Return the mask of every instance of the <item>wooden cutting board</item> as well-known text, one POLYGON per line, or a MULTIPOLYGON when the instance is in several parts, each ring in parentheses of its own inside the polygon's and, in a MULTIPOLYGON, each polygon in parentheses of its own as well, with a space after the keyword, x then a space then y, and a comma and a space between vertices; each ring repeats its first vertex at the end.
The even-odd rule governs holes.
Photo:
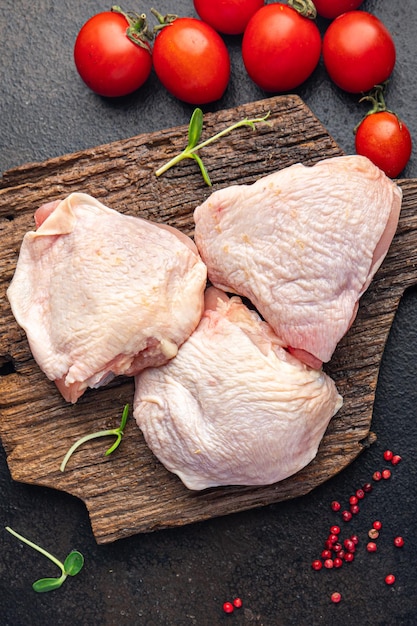
MULTIPOLYGON (((160 178, 155 177, 154 170, 186 146, 187 127, 183 126, 132 138, 36 164, 28 164, 5 173, 0 190, 0 307, 0 432, 12 478, 17 481, 56 488, 82 498, 88 509, 94 535, 99 544, 137 533, 190 523, 303 495, 345 468, 376 437, 371 431, 372 410, 382 352, 400 299, 405 289, 417 282, 417 180, 399 181, 405 196, 398 230, 386 259, 362 301, 356 321, 339 346, 327 369, 344 398, 344 406, 331 422, 314 461, 293 477, 267 487, 229 487, 196 492, 188 491, 176 476, 167 472, 151 453, 133 419, 129 419, 121 446, 109 457, 103 456, 112 439, 96 440, 80 448, 70 460, 64 474, 58 468, 71 444, 84 434, 118 426, 124 404, 133 402, 133 380, 123 378, 114 381, 109 387, 87 392, 75 405, 66 404, 51 381, 45 378, 32 358, 24 333, 14 321, 5 293, 13 275, 22 238, 26 231, 34 228, 33 213, 40 204, 76 191, 89 193, 119 211, 170 224, 192 236, 193 230, 192 210, 212 192, 203 182, 196 163, 190 160, 183 162, 160 178)), ((297 162, 312 164, 322 158, 341 155, 342 151, 298 96, 280 96, 204 116, 203 139, 245 117, 257 117, 271 111, 268 123, 258 124, 256 131, 243 127, 206 148, 202 154, 215 189, 235 183, 252 183, 259 177, 297 162)))

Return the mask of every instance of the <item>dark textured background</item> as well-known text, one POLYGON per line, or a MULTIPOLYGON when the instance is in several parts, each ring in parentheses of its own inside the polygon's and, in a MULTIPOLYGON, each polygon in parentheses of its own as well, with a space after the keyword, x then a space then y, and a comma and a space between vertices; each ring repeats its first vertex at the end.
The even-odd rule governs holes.
MULTIPOLYGON (((303 498, 186 527, 137 536, 106 546, 96 546, 83 503, 59 492, 12 482, 2 448, 0 456, 0 624, 5 626, 94 625, 214 625, 224 623, 270 625, 417 625, 416 418, 417 292, 411 288, 403 298, 386 347, 378 385, 372 428, 379 440, 342 473, 303 498), (342 532, 357 532, 361 541, 355 562, 338 570, 314 572, 310 564, 319 554, 330 525, 338 519, 329 508, 334 497, 346 502, 349 496, 383 466, 382 453, 388 447, 404 457, 390 480, 378 485, 365 502, 360 513, 342 532), (1 529, 7 524, 63 558, 74 547, 83 552, 86 562, 84 571, 55 592, 37 596, 30 585, 39 576, 56 575, 54 566, 1 529), (368 554, 364 547, 372 520, 379 518, 384 524, 376 554, 368 554), (240 595, 245 606, 230 616, 222 613, 222 602, 240 595), (406 543, 401 550, 392 547, 392 537, 402 533, 406 543), (384 576, 391 571, 398 577, 394 587, 385 586, 384 576), (330 594, 337 589, 344 595, 340 605, 331 604, 330 594)), ((141 91, 116 102, 94 96, 81 82, 72 63, 72 47, 79 28, 92 15, 111 6, 97 0, 78 2, 43 0, 2 0, 0 7, 0 171, 145 132, 187 123, 193 108, 169 97, 153 75, 141 91)), ((379 16, 391 31, 397 47, 397 63, 387 93, 387 105, 405 119, 417 143, 416 77, 417 61, 417 6, 414 0, 366 0, 361 7, 379 16)), ((348 154, 354 150, 352 129, 368 109, 354 96, 347 95, 331 85, 321 64, 309 81, 296 91, 348 154)), ((224 98, 204 110, 227 108, 267 96, 247 78, 240 56, 240 37, 228 37, 232 63, 232 79, 224 98)), ((195 15, 191 1, 163 0, 156 5, 161 12, 195 15)), ((408 178, 417 177, 417 163, 414 155, 402 176, 408 178)), ((148 12, 153 3, 137 1, 123 8, 148 12)), ((327 21, 319 22, 323 32, 327 21)))

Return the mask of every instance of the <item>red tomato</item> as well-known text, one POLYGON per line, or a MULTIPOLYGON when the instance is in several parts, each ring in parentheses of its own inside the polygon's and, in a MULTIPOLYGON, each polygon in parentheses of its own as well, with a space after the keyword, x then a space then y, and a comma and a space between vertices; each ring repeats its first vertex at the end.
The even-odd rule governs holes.
POLYGON ((375 85, 383 83, 391 74, 395 64, 396 56, 395 45, 389 32, 382 22, 376 17, 363 11, 351 11, 336 18, 329 26, 325 33, 323 41, 323 56, 324 64, 331 79, 342 89, 348 92, 355 93, 370 91, 375 85))
POLYGON ((83 81, 96 93, 103 96, 114 97, 123 96, 131 93, 140 87, 146 81, 150 74, 152 65, 151 48, 145 41, 142 45, 134 43, 126 34, 129 23, 125 16, 116 12, 102 12, 92 17, 83 25, 76 39, 74 50, 74 58, 76 67, 83 81))
POLYGON ((397 116, 393 113, 388 111, 381 111, 369 115, 364 118, 356 130, 355 141, 356 153, 367 157, 389 176, 393 178, 398 176, 402 171, 408 162, 410 158, 412 150, 412 142, 410 133, 405 123, 399 120, 397 116))
POLYGON ((363 2, 363 0, 314 0, 314 4, 316 8, 318 14, 323 17, 329 19, 333 19, 346 12, 354 10, 358 8, 363 2))
POLYGON ((218 100, 223 94, 230 79, 230 58, 225 44, 221 37, 211 26, 197 19, 185 17, 176 19, 162 28, 157 35, 153 47, 153 60, 155 72, 164 86, 172 95, 181 100, 193 104, 203 104, 218 100))
POLYGON ((194 7, 201 19, 210 25, 217 31, 221 33, 234 35, 243 33, 249 20, 254 13, 264 5, 264 0, 194 0, 194 7))
POLYGON ((321 37, 317 26, 314 21, 300 15, 295 9, 280 3, 275 3, 261 7, 249 21, 244 33, 242 43, 242 56, 245 67, 251 79, 263 90, 273 92, 281 92, 291 90, 306 80, 317 66, 320 57, 321 47, 321 37))

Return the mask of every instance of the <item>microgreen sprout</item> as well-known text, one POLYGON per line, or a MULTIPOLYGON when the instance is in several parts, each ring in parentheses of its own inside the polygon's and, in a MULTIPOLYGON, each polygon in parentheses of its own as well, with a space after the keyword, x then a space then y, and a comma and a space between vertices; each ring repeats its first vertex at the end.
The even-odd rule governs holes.
POLYGON ((116 437, 115 442, 109 447, 105 453, 106 456, 110 455, 119 445, 123 435, 129 412, 129 406, 127 403, 124 408, 120 424, 118 428, 99 431, 86 435, 77 440, 71 447, 66 454, 61 464, 60 469, 63 473, 70 457, 78 447, 90 440, 101 437, 114 436, 116 437))
POLYGON ((251 119, 246 118, 233 124, 202 142, 198 143, 201 136, 203 125, 203 114, 201 108, 196 108, 191 117, 188 129, 188 143, 185 149, 162 166, 155 172, 156 176, 160 176, 169 169, 184 159, 189 158, 194 159, 198 164, 202 174, 203 178, 207 185, 211 186, 211 181, 207 171, 200 157, 195 153, 203 148, 227 134, 240 127, 249 126, 254 130, 256 124, 267 120, 271 112, 268 112, 265 116, 257 118, 251 119))
POLYGON ((84 564, 84 558, 82 554, 75 550, 70 552, 63 563, 51 554, 36 544, 27 539, 9 527, 5 527, 7 531, 18 539, 43 555, 51 561, 62 571, 60 577, 43 578, 34 582, 32 586, 36 592, 41 593, 51 591, 60 588, 68 576, 75 576, 80 572, 84 564))

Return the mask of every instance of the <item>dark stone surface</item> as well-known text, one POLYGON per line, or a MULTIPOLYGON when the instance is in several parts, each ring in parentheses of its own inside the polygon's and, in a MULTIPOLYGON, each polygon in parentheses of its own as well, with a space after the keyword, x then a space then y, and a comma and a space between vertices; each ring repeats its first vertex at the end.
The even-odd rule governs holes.
MULTIPOLYGON (((417 485, 416 481, 417 439, 416 415, 417 293, 414 288, 405 293, 389 338, 380 374, 372 428, 379 440, 346 470, 304 498, 182 528, 137 536, 106 546, 96 546, 84 505, 74 498, 55 491, 12 482, 2 448, 0 456, 0 622, 3 626, 80 624, 85 625, 214 625, 228 620, 238 624, 289 625, 413 625, 417 623, 416 519, 417 485), (404 457, 389 480, 377 484, 352 522, 342 525, 343 538, 355 532, 361 538, 355 561, 338 570, 312 571, 310 562, 319 555, 330 526, 340 518, 329 509, 333 498, 346 503, 350 495, 384 465, 381 454, 388 447, 404 457), (39 596, 32 591, 31 584, 38 577, 55 575, 55 566, 2 530, 6 524, 63 558, 73 547, 85 554, 85 570, 57 591, 39 596), (366 553, 367 532, 376 518, 384 522, 375 555, 366 553), (244 606, 229 617, 222 612, 222 602, 241 595, 244 606), (393 548, 392 538, 400 533, 406 539, 403 549, 393 548), (337 590, 344 595, 341 604, 333 605, 329 594, 337 590), (385 574, 393 572, 398 579, 393 587, 384 584, 385 574)), ((110 7, 97 1, 3 0, 0 7, 0 171, 140 133, 187 123, 193 108, 169 97, 153 75, 142 91, 115 102, 97 97, 82 84, 73 65, 72 50, 77 31, 90 15, 110 7)), ((387 105, 405 119, 415 140, 417 136, 416 92, 417 38, 417 7, 414 0, 398 3, 381 0, 365 0, 362 8, 380 17, 391 31, 397 46, 397 64, 387 92, 387 105)), ((296 90, 346 152, 354 152, 352 129, 367 110, 356 97, 345 94, 331 84, 321 64, 308 82, 296 90)), ((266 96, 246 77, 240 55, 240 38, 231 36, 227 41, 232 57, 232 81, 223 99, 204 110, 226 108, 266 96)), ((191 1, 162 1, 156 6, 161 12, 195 15, 191 1)), ((417 164, 413 156, 402 177, 417 177, 417 164)), ((150 1, 124 7, 150 13, 150 1)), ((323 32, 328 22, 320 21, 323 32)))

